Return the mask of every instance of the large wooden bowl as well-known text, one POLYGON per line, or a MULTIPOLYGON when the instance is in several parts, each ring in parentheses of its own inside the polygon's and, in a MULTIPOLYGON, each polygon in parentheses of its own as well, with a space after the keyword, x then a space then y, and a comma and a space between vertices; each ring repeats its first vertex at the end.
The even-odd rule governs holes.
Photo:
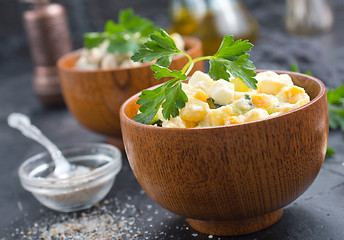
MULTIPOLYGON (((119 108, 124 101, 134 94, 144 89, 160 83, 166 80, 156 80, 153 76, 154 72, 150 68, 151 64, 148 63, 133 67, 121 67, 108 70, 95 70, 89 71, 76 69, 75 64, 80 56, 80 51, 76 51, 63 56, 58 62, 58 66, 62 90, 64 99, 68 108, 80 124, 93 131, 109 137, 109 142, 123 149, 121 135, 119 113, 119 108)), ((187 53, 194 58, 202 57, 202 45, 199 39, 188 37, 184 37, 185 45, 187 53)), ((178 55, 173 59, 170 69, 181 69, 188 61, 186 57, 182 55, 178 55)), ((197 62, 192 71, 203 70, 203 66, 201 62, 197 62)))
POLYGON ((187 217, 190 225, 195 229, 204 233, 218 235, 237 235, 250 233, 269 227, 280 219, 283 213, 283 207, 295 200, 309 187, 316 177, 322 165, 326 151, 328 136, 328 113, 325 87, 321 81, 313 77, 298 73, 277 71, 280 73, 288 73, 292 78, 295 84, 304 88, 311 98, 309 103, 300 108, 281 115, 264 120, 229 126, 187 129, 176 129, 164 128, 140 124, 132 120, 138 109, 136 102, 138 95, 133 96, 122 105, 120 112, 123 140, 130 165, 138 181, 144 190, 152 199, 165 208, 177 214, 187 217))

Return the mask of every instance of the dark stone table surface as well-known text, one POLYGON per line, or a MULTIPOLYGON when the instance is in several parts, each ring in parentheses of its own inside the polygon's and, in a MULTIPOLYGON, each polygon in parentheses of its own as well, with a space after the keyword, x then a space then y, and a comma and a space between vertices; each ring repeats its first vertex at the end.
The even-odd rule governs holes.
MULTIPOLYGON (((130 239, 138 233, 142 233, 134 239, 203 239, 278 240, 324 240, 328 239, 339 240, 344 239, 344 133, 339 131, 330 131, 329 146, 335 149, 337 153, 332 157, 326 159, 316 180, 304 194, 285 208, 284 214, 280 221, 268 229, 252 234, 236 237, 223 237, 211 236, 199 233, 190 228, 184 218, 171 213, 154 203, 141 189, 131 171, 127 159, 123 155, 123 167, 116 180, 113 188, 100 205, 89 210, 84 213, 96 213, 105 211, 123 219, 135 216, 135 224, 122 239, 130 239)), ((8 127, 6 121, 7 116, 12 112, 21 112, 30 116, 33 122, 40 128, 59 146, 82 142, 106 142, 105 137, 92 133, 79 125, 66 108, 54 109, 49 109, 42 107, 33 94, 31 89, 32 67, 30 62, 18 59, 16 64, 5 64, 0 67, 0 214, 0 239, 38 239, 44 228, 65 219, 75 218, 74 214, 61 214, 50 210, 41 205, 32 195, 21 187, 17 172, 19 166, 25 159, 44 150, 39 145, 24 137, 17 131, 8 127)), ((259 40, 256 44, 252 53, 252 58, 258 68, 271 69, 289 69, 290 64, 294 62, 298 63, 302 71, 311 70, 315 76, 324 81, 327 86, 335 87, 344 82, 344 4, 340 1, 333 1, 335 20, 333 28, 330 32, 322 35, 305 37, 292 36, 285 32, 280 13, 280 6, 272 4, 270 11, 270 21, 265 18, 267 12, 257 7, 253 13, 261 24, 259 40), (276 19, 271 22, 271 16, 276 19)))

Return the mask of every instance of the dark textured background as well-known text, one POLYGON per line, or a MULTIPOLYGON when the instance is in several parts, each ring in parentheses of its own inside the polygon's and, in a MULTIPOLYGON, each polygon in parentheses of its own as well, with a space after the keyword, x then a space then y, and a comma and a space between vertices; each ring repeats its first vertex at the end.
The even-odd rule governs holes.
MULTIPOLYGON (((283 20, 285 8, 285 0, 244 0, 251 12, 258 21, 260 25, 259 37, 252 52, 252 58, 258 68, 271 69, 288 69, 294 61, 299 64, 302 71, 310 70, 328 85, 333 87, 343 82, 344 68, 340 61, 344 59, 343 44, 338 44, 343 38, 333 39, 333 34, 329 33, 317 36, 307 37, 300 37, 291 35, 286 32, 283 20), (341 45, 341 49, 334 50, 332 45, 336 46, 341 45)), ((61 0, 53 2, 59 2, 66 7, 68 13, 70 29, 72 34, 74 48, 81 48, 83 33, 91 31, 101 31, 107 19, 117 19, 117 15, 120 9, 130 7, 137 13, 152 20, 160 26, 165 27, 169 26, 168 7, 168 0, 128 0, 124 1, 116 0, 61 0)), ((22 22, 22 12, 27 8, 27 4, 21 3, 15 0, 0 0, 1 5, 0 12, 0 71, 6 74, 15 73, 18 66, 28 67, 29 54, 28 45, 22 22)), ((344 19, 344 0, 328 0, 335 12, 336 20, 332 31, 341 31, 340 36, 344 37, 344 26, 338 26, 338 18, 344 19)))
MULTIPOLYGON (((7 126, 6 119, 11 112, 21 112, 27 114, 37 126, 59 146, 74 144, 80 142, 105 142, 105 137, 91 132, 79 125, 66 108, 58 109, 45 109, 36 99, 31 89, 32 66, 29 55, 28 46, 21 20, 21 14, 25 6, 15 0, 0 0, 0 135, 0 238, 5 237, 12 240, 29 239, 24 236, 37 222, 44 224, 54 222, 60 215, 40 205, 29 192, 25 191, 20 185, 17 170, 23 160, 41 151, 42 147, 7 126)), ((289 69, 291 63, 298 62, 302 71, 310 70, 329 86, 336 86, 344 82, 344 0, 329 0, 334 10, 335 20, 333 28, 329 33, 307 37, 294 36, 287 33, 283 24, 284 0, 245 0, 249 9, 259 22, 260 26, 259 38, 252 52, 252 59, 258 68, 275 69, 289 69)), ((250 240, 343 240, 344 236, 344 150, 343 146, 344 134, 339 131, 330 131, 329 146, 334 148, 337 152, 332 158, 326 160, 316 180, 305 194, 287 207, 281 220, 272 227, 260 232, 239 237, 217 238, 213 239, 250 240)), ((69 14, 69 21, 75 48, 81 47, 83 32, 101 30, 106 20, 116 17, 120 8, 132 7, 139 14, 149 18, 164 27, 169 25, 167 6, 168 0, 62 0, 58 2, 66 6, 69 14)), ((171 239, 175 240, 190 239, 205 240, 209 239, 208 235, 198 233, 189 228, 184 218, 170 213, 156 204, 146 195, 140 194, 141 189, 134 177, 125 157, 123 157, 124 166, 106 199, 118 198, 121 203, 127 203, 127 195, 132 197, 131 203, 141 210, 152 205, 152 212, 159 211, 152 222, 145 221, 152 213, 144 211, 137 220, 139 224, 148 234, 142 237, 146 239, 171 239), (148 226, 151 222, 153 227, 148 226)), ((115 212, 116 208, 110 204, 109 210, 115 212)))

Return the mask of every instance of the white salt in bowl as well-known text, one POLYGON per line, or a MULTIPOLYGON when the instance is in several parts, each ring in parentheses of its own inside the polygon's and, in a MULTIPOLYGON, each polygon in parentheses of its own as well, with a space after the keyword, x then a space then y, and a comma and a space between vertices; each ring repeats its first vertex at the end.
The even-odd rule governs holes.
POLYGON ((54 170, 54 165, 49 153, 45 152, 40 153, 28 159, 20 166, 18 171, 21 183, 24 188, 32 193, 36 198, 40 202, 45 206, 54 210, 64 212, 71 212, 89 208, 104 198, 112 187, 116 176, 122 166, 122 161, 120 149, 108 144, 94 144, 86 143, 72 146, 60 149, 63 154, 70 163, 89 167, 92 171, 65 179, 59 179, 51 177, 54 170))

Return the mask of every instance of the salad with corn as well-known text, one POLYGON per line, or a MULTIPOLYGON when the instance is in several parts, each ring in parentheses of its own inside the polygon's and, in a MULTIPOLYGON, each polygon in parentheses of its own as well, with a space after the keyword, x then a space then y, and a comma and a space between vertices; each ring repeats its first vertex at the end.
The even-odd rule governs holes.
POLYGON ((265 119, 274 116, 287 112, 302 106, 309 102, 310 98, 303 88, 294 85, 289 74, 278 74, 272 71, 268 71, 259 73, 255 77, 258 82, 256 91, 247 87, 243 81, 239 78, 232 78, 229 82, 222 79, 215 81, 207 74, 197 70, 189 80, 187 84, 183 82, 182 87, 188 98, 188 101, 178 116, 169 120, 164 119, 161 107, 150 124, 170 128, 191 128, 230 125, 265 119))

